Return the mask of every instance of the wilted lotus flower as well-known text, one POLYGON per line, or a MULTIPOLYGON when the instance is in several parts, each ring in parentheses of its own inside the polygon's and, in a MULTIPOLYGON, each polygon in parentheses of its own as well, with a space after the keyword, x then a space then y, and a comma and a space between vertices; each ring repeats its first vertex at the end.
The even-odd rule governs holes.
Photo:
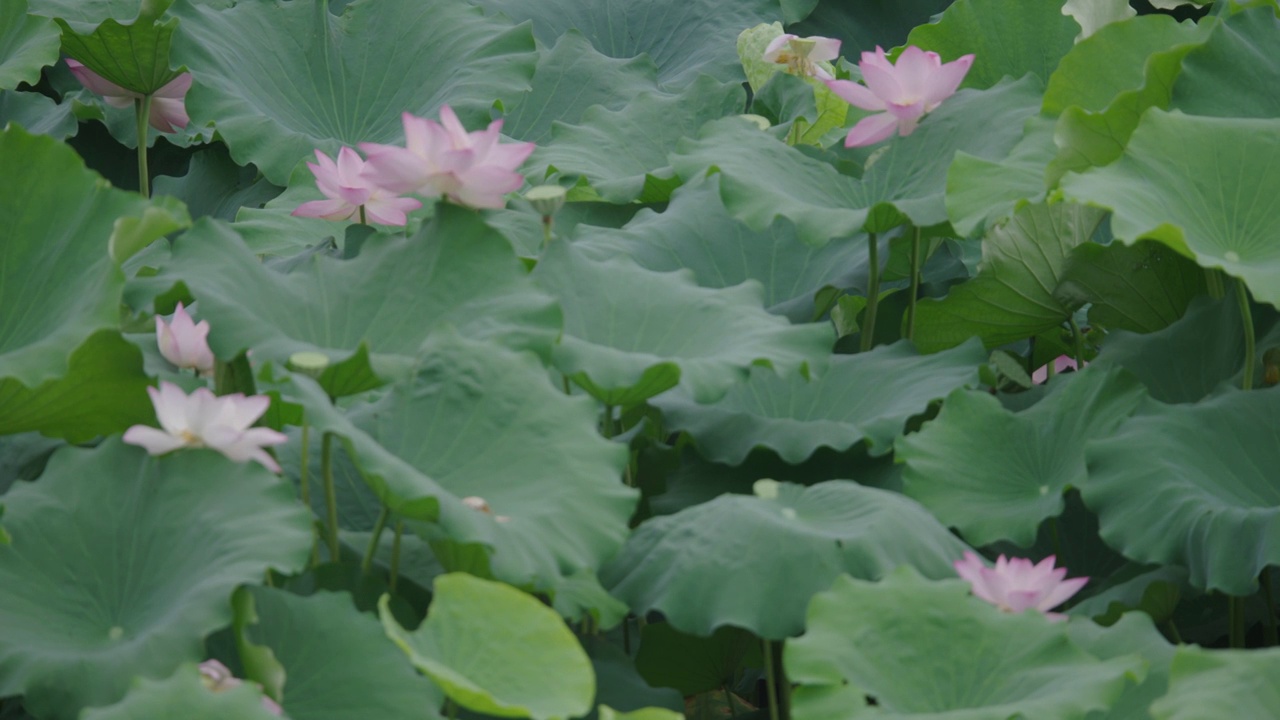
POLYGON ((801 76, 811 76, 826 80, 832 79, 832 75, 816 63, 824 61, 833 61, 839 57, 840 40, 818 36, 801 38, 793 34, 783 34, 771 41, 764 52, 763 59, 767 61, 787 65, 789 73, 801 76))
POLYGON ((162 429, 139 425, 128 428, 123 437, 124 442, 144 447, 151 455, 161 455, 183 447, 213 449, 238 462, 253 460, 278 473, 281 469, 264 447, 287 442, 285 435, 269 428, 250 427, 269 408, 270 398, 263 396, 246 397, 240 394, 217 397, 208 388, 198 388, 189 397, 177 385, 161 381, 159 389, 148 387, 148 391, 162 429))
POLYGON ((1017 613, 1033 607, 1055 620, 1066 619, 1065 615, 1048 611, 1064 602, 1078 592, 1088 581, 1087 576, 1065 580, 1066 568, 1054 568, 1055 556, 1049 556, 1036 565, 1024 558, 1006 559, 1004 555, 999 555, 994 568, 987 567, 979 556, 970 551, 965 553, 964 559, 953 563, 957 573, 970 583, 974 595, 995 605, 1004 611, 1017 613))
POLYGON ((337 162, 318 150, 314 151, 319 164, 306 163, 316 179, 318 189, 329 199, 302 203, 291 215, 303 217, 313 217, 336 221, 343 221, 356 217, 363 206, 367 220, 387 225, 404 226, 407 222, 406 213, 420 208, 423 204, 416 199, 400 197, 376 185, 361 175, 366 163, 352 148, 344 147, 339 150, 337 162))
MULTIPOLYGON (((243 684, 242 680, 233 676, 228 668, 217 660, 210 659, 201 663, 198 667, 204 686, 215 693, 233 689, 243 684)), ((262 699, 263 707, 274 715, 283 716, 283 710, 275 701, 264 695, 262 699)))
POLYGON ((862 119, 847 134, 845 147, 867 146, 888 138, 896 130, 901 137, 913 132, 923 115, 933 110, 944 100, 954 94, 975 60, 972 53, 944 65, 937 54, 911 46, 902 51, 895 65, 889 62, 881 48, 877 47, 875 53, 863 52, 860 66, 866 86, 847 80, 823 80, 831 90, 849 103, 863 109, 885 111, 862 119))
POLYGON ((161 354, 170 362, 179 368, 194 369, 201 375, 210 375, 214 369, 215 359, 207 343, 207 336, 210 329, 207 321, 195 323, 179 301, 170 323, 166 324, 162 317, 156 316, 156 337, 161 354))
MULTIPOLYGON (((188 125, 189 117, 185 109, 184 99, 193 82, 190 73, 183 73, 153 93, 150 107, 149 122, 150 126, 161 132, 172 133, 188 125)), ((71 71, 84 87, 101 96, 108 105, 119 108, 133 107, 135 100, 143 98, 142 94, 118 86, 95 73, 76 60, 68 58, 67 63, 71 71)))
POLYGON ((501 208, 505 206, 505 194, 518 189, 523 183, 523 176, 515 171, 536 147, 533 143, 499 143, 502 120, 493 121, 486 130, 468 133, 449 106, 445 104, 440 111, 441 124, 406 113, 402 116, 407 147, 365 143, 359 145, 368 157, 362 176, 373 184, 398 193, 412 191, 424 196, 445 196, 457 203, 476 208, 501 208))

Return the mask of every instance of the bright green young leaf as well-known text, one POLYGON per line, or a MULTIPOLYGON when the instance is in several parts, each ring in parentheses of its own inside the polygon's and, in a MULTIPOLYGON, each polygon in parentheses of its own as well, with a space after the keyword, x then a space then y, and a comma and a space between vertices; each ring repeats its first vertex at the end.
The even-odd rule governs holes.
POLYGON ((257 587, 252 590, 258 621, 248 631, 254 641, 270 649, 287 672, 282 703, 285 713, 293 720, 339 720, 367 714, 385 720, 426 720, 440 717, 436 712, 444 699, 439 689, 414 671, 388 639, 376 619, 357 611, 349 594, 321 592, 306 598, 272 588, 257 587))
POLYGON ((746 382, 733 387, 723 399, 705 406, 675 395, 656 399, 653 404, 663 411, 664 427, 689 433, 705 459, 729 465, 741 465, 754 448, 768 447, 789 463, 799 464, 823 446, 843 451, 862 441, 868 442, 870 452, 881 454, 889 451, 910 417, 925 412, 931 402, 960 387, 978 385, 978 369, 988 357, 978 341, 972 340, 953 350, 925 356, 918 355, 908 341, 879 347, 867 353, 834 356, 823 375, 810 380, 795 375, 782 377, 756 368, 746 382))
POLYGON ((968 584, 958 581, 928 582, 906 568, 876 584, 842 576, 830 591, 817 595, 809 609, 805 636, 787 643, 784 654, 787 677, 801 686, 792 696, 792 716, 797 720, 840 720, 867 717, 867 697, 875 698, 877 719, 954 718, 968 720, 1003 720, 1019 716, 1044 720, 1077 720, 1091 711, 1108 709, 1129 682, 1142 679, 1143 661, 1133 654, 1102 661, 1086 652, 1069 638, 1067 624, 1055 623, 1036 612, 1005 614, 984 601, 968 595, 968 584))
POLYGON ((1050 382, 1050 393, 1031 408, 1015 413, 1003 408, 998 399, 986 393, 958 390, 947 398, 940 413, 919 432, 908 435, 896 444, 896 457, 904 464, 904 492, 931 510, 943 524, 957 528, 968 541, 979 546, 1006 538, 1021 546, 1030 545, 1042 520, 1060 514, 1064 506, 1062 495, 1069 487, 1081 488, 1092 474, 1085 471, 1084 446, 1088 440, 1109 436, 1146 395, 1141 385, 1122 370, 1090 370, 1059 377, 1050 382))
POLYGON ((385 632, 406 654, 410 662, 442 688, 448 697, 463 708, 499 717, 530 718, 534 720, 567 720, 590 711, 595 690, 595 676, 588 656, 557 614, 534 598, 510 586, 458 573, 437 577, 433 599, 426 620, 414 632, 405 631, 389 613, 387 595, 378 604, 385 632))
POLYGON ((1063 14, 1071 16, 1082 28, 1076 39, 1077 44, 1107 25, 1125 20, 1136 15, 1136 11, 1129 4, 1127 0, 1067 0, 1063 7, 1063 14))
POLYGON ((657 91, 656 69, 649 58, 616 59, 600 53, 577 30, 570 30, 555 41, 554 47, 542 50, 529 92, 514 102, 514 108, 505 113, 502 131, 505 135, 520 140, 542 144, 550 140, 554 121, 572 124, 581 122, 587 110, 597 104, 608 110, 617 110, 645 91, 657 91))
POLYGON ((1003 0, 958 0, 945 10, 937 22, 917 27, 908 35, 907 44, 938 53, 946 63, 970 52, 975 55, 974 62, 961 87, 990 88, 1005 78, 1018 79, 1029 73, 1036 75, 1043 82, 1047 81, 1062 58, 1072 47, 1080 26, 1070 17, 1063 14, 1061 2, 1007 2, 1003 0))
POLYGON ((510 106, 527 88, 537 58, 529 30, 489 16, 471 5, 443 0, 382 0, 350 4, 341 17, 329 13, 324 2, 287 2, 255 0, 220 10, 193 3, 182 3, 173 10, 181 19, 172 62, 190 67, 195 81, 186 103, 194 123, 214 122, 237 164, 255 163, 271 183, 285 185, 293 168, 317 148, 334 157, 341 146, 365 142, 396 143, 402 140, 401 112, 434 118, 444 103, 454 108, 469 129, 481 129, 488 121, 488 110, 496 101, 510 106), (247 75, 246 66, 260 69, 247 75))
POLYGON ((682 178, 719 170, 722 198, 734 216, 760 231, 781 214, 795 222, 803 241, 819 245, 834 237, 847 237, 864 229, 882 233, 902 223, 900 213, 923 228, 946 222, 945 192, 947 170, 958 150, 989 161, 1004 158, 1021 138, 1023 125, 1040 103, 1039 81, 1029 78, 981 91, 961 91, 931 113, 909 137, 891 139, 886 152, 858 179, 842 175, 831 164, 790 147, 738 118, 708 124, 696 140, 683 141, 671 161, 682 178))
POLYGON ((196 665, 184 663, 169 679, 161 680, 138 679, 123 700, 111 706, 86 709, 79 720, 154 720, 171 716, 175 712, 180 712, 183 720, 271 720, 278 717, 264 707, 262 692, 248 682, 232 689, 218 692, 207 690, 196 665))
POLYGON ((1191 301, 1206 292, 1205 272, 1190 260, 1159 243, 1144 241, 1134 245, 1086 243, 1077 247, 1066 260, 1060 285, 1054 294, 1068 306, 1089 305, 1089 322, 1110 329, 1122 329, 1140 333, 1150 333, 1167 327, 1182 317, 1191 301))
POLYGON ((1258 92, 1259 88, 1280 87, 1280 7, 1264 4, 1225 17, 1205 42, 1186 55, 1181 73, 1172 89, 1172 107, 1192 115, 1231 117, 1280 118, 1280 97, 1276 93, 1258 92))
POLYGON ((27 14, 27 0, 8 0, 0 9, 0 90, 12 90, 22 83, 34 84, 39 80, 42 68, 57 62, 61 45, 59 28, 54 22, 47 18, 27 14))
POLYGON ((601 574, 602 583, 637 612, 660 611, 676 630, 706 636, 721 626, 732 625, 776 641, 805 631, 805 610, 813 594, 826 590, 841 573, 874 580, 884 577, 905 563, 933 578, 953 577, 952 562, 961 557, 966 547, 916 503, 896 493, 862 486, 846 480, 828 481, 809 487, 760 479, 755 489, 773 497, 725 495, 671 515, 650 519, 637 529, 618 556, 601 574))
MULTIPOLYGON (((367 343, 373 370, 384 377, 405 372, 426 336, 446 326, 478 339, 488 338, 545 354, 559 327, 559 314, 552 299, 536 290, 505 239, 484 224, 476 213, 454 206, 446 206, 412 238, 371 236, 357 257, 346 261, 317 254, 288 275, 264 267, 228 225, 203 221, 173 244, 173 259, 162 276, 170 282, 181 280, 200 303, 200 314, 211 323, 210 344, 216 354, 229 359, 250 348, 256 360, 283 363, 299 351, 321 352, 331 359, 330 371, 366 362, 355 351, 367 343)), ((332 393, 340 388, 326 379, 324 383, 332 393)), ((353 385, 346 392, 356 392, 369 387, 353 385)))
POLYGON ((945 204, 953 228, 964 237, 970 237, 1006 220, 1026 202, 1036 203, 1044 200, 1047 188, 1046 167, 1058 152, 1053 140, 1054 123, 1040 114, 1025 120, 1023 137, 1003 159, 989 160, 958 151, 947 173, 945 204))
POLYGON ((534 152, 527 164, 535 170, 527 174, 532 181, 556 170, 561 176, 585 178, 593 190, 607 201, 617 203, 666 201, 675 182, 668 156, 682 139, 695 135, 705 122, 742 112, 746 98, 740 83, 724 83, 711 77, 701 77, 680 94, 668 94, 654 91, 640 94, 624 107, 615 110, 599 107, 588 109, 577 124, 560 124, 552 129, 550 141, 534 152))
POLYGON ((1065 264, 1073 249, 1087 242, 1106 215, 1103 211, 1082 205, 1059 203, 1051 205, 1038 204, 1023 207, 1005 224, 992 228, 983 241, 983 261, 976 276, 967 282, 953 287, 945 298, 922 300, 917 309, 915 341, 923 352, 932 352, 956 345, 974 336, 980 337, 989 348, 1034 336, 1059 326, 1069 318, 1076 307, 1064 304, 1055 291, 1062 279, 1065 264))
POLYGON ((617 230, 580 225, 574 237, 574 245, 595 259, 626 257, 650 271, 669 272, 681 269, 691 270, 698 285, 708 288, 731 287, 753 279, 764 286, 764 303, 770 312, 785 315, 795 322, 809 322, 815 315, 814 295, 825 286, 848 287, 867 273, 867 242, 861 236, 816 247, 800 242, 794 224, 782 217, 762 231, 756 231, 732 217, 720 200, 720 175, 694 179, 674 192, 670 204, 661 213, 642 209, 630 223, 617 230))
POLYGON ((599 710, 599 720, 683 720, 686 715, 668 709, 660 708, 644 708, 624 713, 616 711, 606 705, 600 705, 599 710))
POLYGON ((498 11, 518 22, 532 20, 535 34, 544 45, 551 46, 570 29, 580 31, 599 52, 613 58, 627 59, 646 54, 657 66, 661 83, 671 88, 682 89, 696 82, 701 73, 740 84, 742 76, 735 49, 735 39, 742 29, 783 19, 777 0, 737 0, 727 3, 716 0, 565 0, 479 0, 478 4, 490 11, 498 11))
POLYGON ((292 573, 305 564, 310 544, 310 523, 290 488, 257 464, 237 464, 211 451, 183 451, 158 459, 115 439, 92 449, 69 448, 56 453, 38 482, 14 487, 5 496, 5 525, 14 542, 0 549, 0 624, 7 629, 0 639, 0 696, 24 694, 28 710, 45 718, 74 718, 81 707, 115 702, 123 696, 134 676, 165 677, 182 663, 201 660, 203 636, 231 622, 230 594, 238 584, 258 582, 269 567, 292 573))
POLYGON ((1067 199, 1113 209, 1112 227, 1114 235, 1128 244, 1147 238, 1156 240, 1193 259, 1203 267, 1217 267, 1246 281, 1257 300, 1280 305, 1280 246, 1273 241, 1280 233, 1280 213, 1272 212, 1275 197, 1280 194, 1280 119, 1244 119, 1199 117, 1153 109, 1145 114, 1122 157, 1111 165, 1064 178, 1061 185, 1067 199))
POLYGON ((1211 650, 1193 646, 1182 646, 1173 659, 1168 693, 1151 706, 1151 716, 1158 720, 1196 720, 1217 715, 1227 708, 1234 718, 1269 718, 1280 704, 1280 686, 1274 680, 1280 673, 1280 648, 1247 651, 1241 650, 1211 650))
POLYGON ((215 145, 193 154, 186 174, 178 177, 157 176, 152 185, 154 194, 171 196, 183 200, 192 218, 210 217, 233 222, 242 207, 257 208, 279 195, 283 190, 257 175, 257 171, 251 167, 241 167, 232 162, 223 145, 215 145))
POLYGON ((1088 448, 1089 481, 1081 489, 1086 504, 1099 515, 1101 537, 1125 556, 1141 562, 1177 565, 1188 569, 1193 587, 1218 590, 1234 595, 1250 595, 1256 590, 1258 574, 1268 565, 1280 564, 1280 547, 1272 540, 1280 530, 1280 492, 1270 471, 1280 459, 1280 449, 1273 440, 1275 423, 1280 420, 1279 390, 1275 388, 1250 392, 1230 391, 1195 405, 1168 406, 1152 403, 1106 435, 1096 435, 1088 448))
POLYGON ((528 353, 514 353, 497 345, 446 335, 425 344, 414 375, 391 386, 378 402, 356 405, 345 415, 336 410, 315 384, 301 378, 294 381, 297 396, 306 406, 314 443, 327 430, 344 438, 348 454, 382 502, 403 517, 433 521, 447 541, 487 545, 494 576, 519 584, 554 585, 562 575, 597 567, 615 552, 627 535, 627 521, 635 508, 636 494, 620 481, 627 454, 620 445, 601 439, 596 428, 598 405, 583 397, 569 397, 548 382, 546 368, 528 353), (472 496, 484 498, 494 514, 477 512, 460 501, 472 496))
POLYGON ((553 354, 556 367, 598 399, 610 405, 631 406, 679 385, 701 403, 717 400, 754 365, 769 367, 779 373, 808 373, 810 366, 824 361, 834 339, 826 324, 793 325, 761 308, 763 289, 755 282, 715 290, 696 286, 689 272, 655 273, 621 259, 594 261, 566 242, 553 243, 533 274, 539 284, 557 297, 564 312, 565 331, 553 354))

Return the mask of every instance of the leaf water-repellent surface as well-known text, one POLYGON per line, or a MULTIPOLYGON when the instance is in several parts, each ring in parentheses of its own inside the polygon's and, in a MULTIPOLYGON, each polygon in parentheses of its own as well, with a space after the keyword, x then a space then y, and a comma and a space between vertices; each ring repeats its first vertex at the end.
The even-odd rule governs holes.
POLYGON ((1280 449, 1280 3, 1275 0, 181 0, 3 0, 0 4, 0 720, 250 719, 837 720, 841 718, 1271 720, 1280 716, 1280 449))

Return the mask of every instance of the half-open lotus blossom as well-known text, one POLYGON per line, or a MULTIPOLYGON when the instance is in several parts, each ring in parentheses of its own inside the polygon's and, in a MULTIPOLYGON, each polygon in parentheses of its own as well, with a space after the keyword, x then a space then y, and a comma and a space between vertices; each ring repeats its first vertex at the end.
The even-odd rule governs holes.
POLYGON ((882 141, 896 132, 901 136, 909 135, 917 126, 921 118, 955 93, 975 59, 971 53, 945 65, 936 53, 909 46, 899 56, 896 65, 889 62, 880 46, 873 52, 864 52, 859 66, 866 86, 847 80, 823 80, 832 91, 851 104, 863 109, 883 112, 863 118, 847 134, 845 147, 867 146, 882 141))
POLYGON ((1009 558, 1000 554, 993 569, 987 566, 979 556, 969 550, 954 566, 959 576, 970 583, 974 595, 995 605, 1004 611, 1017 613, 1033 608, 1056 620, 1065 619, 1065 615, 1048 612, 1077 593, 1088 581, 1087 576, 1065 580, 1067 568, 1054 568, 1055 556, 1050 556, 1035 564, 1024 558, 1009 558))
MULTIPOLYGON (((150 126, 161 132, 172 133, 188 125, 189 117, 185 109, 185 95, 193 83, 190 73, 183 73, 153 93, 148 121, 150 126)), ((66 62, 73 74, 85 88, 101 96, 108 105, 119 108, 133 107, 135 100, 141 99, 143 95, 112 83, 74 59, 68 58, 66 62)))
MULTIPOLYGON (((243 684, 243 680, 234 677, 229 669, 217 660, 212 659, 202 662, 198 667, 202 681, 206 688, 214 692, 220 692, 233 689, 243 684)), ((269 712, 276 716, 283 716, 283 711, 280 705, 270 698, 264 695, 262 699, 262 705, 269 712)))
POLYGON ((143 447, 152 455, 160 455, 182 448, 211 448, 236 462, 256 461, 275 472, 280 472, 280 467, 264 447, 286 443, 287 436, 272 429, 250 427, 269 408, 270 398, 266 396, 245 397, 242 393, 217 397, 207 388, 197 388, 189 397, 177 385, 161 381, 159 389, 149 387, 148 391, 162 429, 139 425, 128 428, 123 437, 124 442, 143 447))
POLYGON ((420 208, 422 204, 419 200, 401 197, 375 184, 361 174, 365 167, 365 162, 353 148, 344 147, 339 150, 337 162, 319 150, 315 151, 317 163, 306 163, 316 179, 318 189, 329 199, 302 203, 291 215, 337 221, 344 221, 356 217, 363 206, 367 220, 387 225, 402 226, 407 223, 406 213, 420 208))
MULTIPOLYGON (((1052 361, 1055 374, 1059 374, 1066 370, 1078 370, 1077 362, 1073 357, 1066 355, 1060 355, 1052 361)), ((1035 370, 1032 375, 1032 379, 1035 384, 1043 384, 1048 380, 1048 376, 1049 363, 1035 370)))
POLYGON ((770 62, 786 65, 791 74, 816 77, 826 80, 832 79, 832 74, 816 63, 833 61, 839 57, 840 39, 817 36, 802 38, 793 34, 782 34, 769 43, 763 55, 763 59, 770 62))
POLYGON ((180 368, 196 370, 199 374, 207 376, 213 372, 215 360, 207 342, 207 337, 210 329, 208 321, 194 323, 180 301, 168 325, 161 316, 156 316, 156 337, 161 354, 170 362, 180 368))
POLYGON ((475 208, 501 208, 505 206, 505 195, 520 188, 524 178, 516 171, 535 148, 534 143, 499 143, 502 120, 493 121, 485 130, 468 133, 449 106, 441 107, 439 123, 405 113, 402 117, 407 147, 365 143, 359 145, 368 158, 362 175, 374 184, 398 193, 412 191, 424 196, 446 196, 456 203, 475 208))

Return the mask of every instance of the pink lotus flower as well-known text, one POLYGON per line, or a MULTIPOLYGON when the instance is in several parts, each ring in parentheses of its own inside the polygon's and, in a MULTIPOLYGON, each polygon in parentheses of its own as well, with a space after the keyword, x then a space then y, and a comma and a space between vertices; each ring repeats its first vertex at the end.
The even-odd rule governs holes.
POLYGON ((1055 556, 1049 556, 1036 565, 1024 558, 1006 559, 1004 555, 999 555, 994 568, 989 568, 978 555, 970 551, 965 553, 964 559, 955 562, 954 566, 959 576, 969 582, 975 595, 1007 612, 1021 612, 1030 608, 1037 609, 1053 620, 1066 619, 1065 615, 1048 611, 1064 602, 1078 592, 1087 583, 1088 578, 1082 577, 1065 580, 1066 568, 1054 568, 1055 556))
MULTIPOLYGON (((153 93, 150 108, 149 125, 162 133, 173 133, 188 125, 189 117, 185 109, 184 98, 193 81, 190 73, 183 73, 153 93)), ((84 87, 101 96, 108 105, 119 108, 133 107, 135 100, 143 98, 142 94, 118 86, 95 73, 76 60, 67 57, 67 63, 71 71, 84 87)))
POLYGON ((845 80, 823 80, 832 91, 851 104, 863 109, 883 112, 863 118, 847 134, 845 147, 867 146, 886 139, 896 130, 901 137, 912 133, 922 117, 955 93, 974 61, 974 54, 967 55, 944 65, 937 54, 911 46, 902 51, 895 65, 890 63, 879 46, 874 53, 864 52, 859 64, 866 86, 845 80))
POLYGON ((405 113, 402 117, 407 147, 365 143, 359 145, 368 157, 362 176, 376 185, 397 192, 415 192, 424 196, 445 196, 457 203, 476 208, 501 208, 505 206, 505 194, 518 189, 523 183, 523 176, 515 172, 535 148, 533 143, 499 143, 502 120, 491 122, 486 130, 468 133, 449 106, 445 104, 440 111, 441 124, 405 113))
POLYGON ((210 329, 207 321, 195 323, 179 302, 169 325, 162 318, 156 315, 156 337, 161 354, 170 362, 179 368, 194 369, 201 375, 211 375, 214 369, 215 359, 208 345, 207 338, 210 329))
POLYGON ((387 225, 404 226, 407 222, 406 214, 421 207, 422 203, 416 199, 399 197, 375 184, 361 174, 366 164, 352 148, 344 147, 339 151, 337 163, 319 150, 314 151, 319 164, 306 163, 316 179, 318 189, 329 199, 302 203, 291 215, 303 217, 314 217, 337 221, 345 221, 357 216, 362 206, 365 210, 367 220, 387 225))
MULTIPOLYGON (((1061 355, 1053 360, 1054 370, 1055 374, 1059 374, 1068 369, 1075 370, 1079 369, 1075 359, 1067 355, 1061 355)), ((1035 370, 1032 375, 1033 384, 1044 384, 1048 379, 1048 363, 1035 370)))
POLYGON ((783 34, 771 41, 764 52, 763 59, 770 62, 787 65, 789 72, 796 75, 817 77, 824 80, 830 80, 833 76, 824 68, 816 64, 819 62, 836 60, 839 56, 840 40, 817 36, 801 38, 793 34, 783 34))
POLYGON ((278 463, 262 448, 287 442, 287 436, 268 428, 249 427, 269 408, 270 398, 263 396, 246 397, 240 394, 217 397, 208 388, 198 388, 189 397, 177 385, 161 381, 159 389, 149 387, 148 391, 162 429, 141 425, 132 426, 124 433, 123 442, 144 447, 151 455, 160 455, 182 448, 210 447, 236 462, 256 461, 274 472, 281 472, 278 463))
MULTIPOLYGON (((229 669, 217 660, 212 659, 202 662, 198 667, 202 681, 206 688, 214 692, 220 692, 233 689, 243 684, 243 680, 234 677, 229 669)), ((262 705, 269 712, 276 716, 283 716, 283 711, 280 705, 270 698, 264 695, 262 699, 262 705)))

